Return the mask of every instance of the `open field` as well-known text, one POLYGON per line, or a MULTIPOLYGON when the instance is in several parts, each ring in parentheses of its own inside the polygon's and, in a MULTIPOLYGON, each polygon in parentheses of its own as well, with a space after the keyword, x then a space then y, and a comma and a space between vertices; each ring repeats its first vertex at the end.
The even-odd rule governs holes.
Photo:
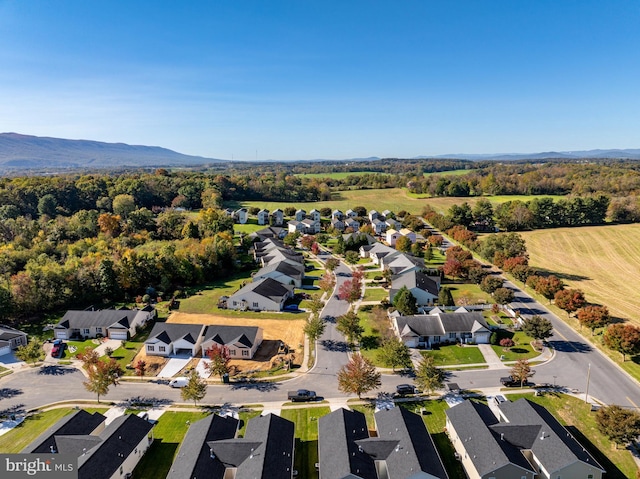
POLYGON ((269 369, 271 359, 277 352, 279 341, 283 341, 295 350, 294 364, 298 365, 302 364, 303 356, 303 348, 299 346, 304 344, 304 318, 293 320, 283 319, 279 320, 246 318, 232 318, 221 316, 205 314, 193 314, 174 312, 166 321, 173 323, 188 323, 230 325, 257 326, 263 328, 263 342, 253 360, 232 360, 230 364, 242 370, 269 369))
POLYGON ((634 224, 540 230, 523 233, 530 256, 530 265, 554 273, 571 287, 582 289, 589 302, 606 305, 613 316, 626 319, 640 325, 637 313, 640 308, 640 298, 637 294, 637 286, 640 282, 640 225, 634 224))
POLYGON ((431 172, 423 173, 424 178, 425 177, 438 175, 445 176, 463 176, 468 174, 473 171, 475 170, 471 169, 459 169, 457 170, 451 170, 436 172, 431 172))
POLYGON ((422 195, 407 193, 407 195, 424 202, 424 204, 430 204, 437 212, 446 213, 452 205, 460 205, 466 202, 473 207, 479 199, 485 199, 490 201, 495 206, 505 202, 518 200, 523 202, 530 201, 535 198, 552 198, 556 200, 563 198, 563 196, 545 195, 535 196, 537 195, 504 195, 473 197, 429 197, 422 195))
POLYGON ((306 178, 324 178, 339 179, 343 179, 349 176, 355 176, 369 174, 384 174, 386 173, 371 171, 358 171, 354 172, 343 172, 321 173, 299 173, 294 176, 306 178))

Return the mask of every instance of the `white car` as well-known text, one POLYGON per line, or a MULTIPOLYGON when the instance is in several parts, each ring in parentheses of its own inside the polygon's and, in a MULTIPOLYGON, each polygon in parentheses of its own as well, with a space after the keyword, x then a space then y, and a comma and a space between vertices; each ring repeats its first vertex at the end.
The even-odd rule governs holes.
POLYGON ((175 378, 169 382, 169 386, 173 388, 181 388, 187 386, 189 379, 186 377, 178 377, 176 378, 175 378))

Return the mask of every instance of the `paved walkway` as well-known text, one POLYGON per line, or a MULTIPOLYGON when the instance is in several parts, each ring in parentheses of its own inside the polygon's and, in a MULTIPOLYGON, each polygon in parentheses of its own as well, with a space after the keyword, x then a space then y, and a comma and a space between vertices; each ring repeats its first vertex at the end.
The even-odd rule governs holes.
POLYGON ((100 356, 105 355, 106 348, 110 348, 114 351, 119 348, 122 344, 122 340, 117 340, 109 339, 102 342, 94 349, 96 353, 100 356))
POLYGON ((496 353, 493 349, 490 344, 478 344, 478 347, 485 359, 486 364, 488 365, 488 369, 506 369, 508 368, 500 359, 496 353))

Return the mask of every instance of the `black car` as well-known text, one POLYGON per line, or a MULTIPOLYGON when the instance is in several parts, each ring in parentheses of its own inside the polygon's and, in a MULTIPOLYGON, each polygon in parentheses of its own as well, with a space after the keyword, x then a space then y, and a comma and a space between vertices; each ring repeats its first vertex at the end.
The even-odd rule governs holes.
POLYGON ((417 392, 415 387, 413 385, 407 384, 401 384, 396 387, 396 391, 398 395, 405 395, 414 394, 417 392))

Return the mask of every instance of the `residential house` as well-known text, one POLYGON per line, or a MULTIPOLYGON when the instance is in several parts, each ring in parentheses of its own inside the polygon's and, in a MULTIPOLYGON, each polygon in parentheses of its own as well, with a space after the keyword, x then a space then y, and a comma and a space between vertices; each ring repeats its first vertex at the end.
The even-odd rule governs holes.
POLYGON ((222 479, 292 479, 294 471, 293 467, 294 457, 294 423, 273 414, 267 414, 249 419, 244 438, 224 439, 208 441, 211 460, 219 462, 226 470, 224 476, 213 476, 222 479))
POLYGON ((394 216, 393 212, 387 209, 388 210, 384 210, 381 214, 384 219, 386 219, 393 218, 394 216))
POLYGON ((351 228, 355 231, 359 230, 360 224, 357 220, 356 220, 350 217, 347 217, 344 222, 345 226, 345 228, 351 228))
POLYGON ((392 324, 397 335, 407 346, 415 348, 429 348, 434 345, 446 342, 474 342, 480 344, 485 344, 489 343, 491 332, 482 314, 477 312, 453 313, 442 313, 438 308, 428 314, 404 316, 399 315, 392 317, 392 324))
POLYGON ((0 356, 7 354, 21 346, 26 346, 28 341, 26 333, 5 325, 0 325, 0 356))
POLYGON ((382 235, 386 230, 387 226, 385 222, 377 218, 376 218, 371 221, 371 225, 376 235, 382 235))
POLYGON ((393 275, 398 275, 412 271, 420 271, 425 269, 424 259, 410 254, 400 253, 396 254, 390 254, 385 256, 380 259, 379 263, 382 269, 390 269, 393 275))
POLYGON ((233 218, 235 213, 233 209, 229 208, 225 208, 223 211, 224 214, 228 217, 233 218))
POLYGON ((304 232, 308 234, 316 234, 320 232, 321 230, 321 223, 319 219, 308 218, 303 220, 302 221, 302 222, 305 226, 304 232))
POLYGON ((412 244, 416 242, 417 238, 417 237, 416 233, 412 231, 407 228, 401 228, 399 232, 402 236, 406 237, 410 240, 412 244))
POLYGON ((275 263, 283 261, 293 264, 304 264, 304 258, 302 254, 289 249, 277 248, 267 252, 265 255, 261 256, 259 262, 264 266, 275 263))
POLYGON ((289 233, 303 233, 305 230, 305 224, 300 221, 296 220, 291 220, 287 222, 288 230, 289 233))
POLYGON ((269 211, 265 209, 262 209, 258 212, 257 217, 257 221, 258 225, 267 225, 269 222, 269 211))
POLYGON ((294 216, 295 220, 300 222, 304 220, 306 217, 306 211, 302 209, 297 209, 294 216))
POLYGON ((225 479, 226 466, 213 455, 208 443, 214 441, 233 439, 238 431, 239 420, 232 417, 225 417, 213 414, 191 424, 182 442, 166 479, 189 479, 194 478, 225 479))
POLYGON ((402 228, 402 223, 392 218, 386 218, 385 221, 386 226, 387 224, 387 228, 398 230, 402 228))
POLYGON ((377 242, 370 247, 372 248, 360 248, 360 255, 364 258, 369 257, 374 263, 379 264, 381 259, 388 255, 393 255, 395 256, 401 254, 393 248, 378 242, 377 242))
POLYGON ((235 310, 270 311, 281 311, 286 301, 293 297, 294 286, 290 285, 285 285, 272 278, 265 278, 260 280, 246 285, 229 297, 227 301, 227 308, 235 310))
POLYGON ((103 337, 120 340, 127 340, 136 335, 136 328, 144 326, 147 322, 155 317, 155 308, 148 306, 142 309, 132 309, 86 310, 82 311, 72 310, 68 311, 54 328, 54 338, 59 339, 70 339, 78 337, 90 338, 103 337))
POLYGON ((368 216, 369 219, 372 223, 375 219, 379 219, 380 218, 380 214, 374 209, 369 211, 368 216))
POLYGON ((226 349, 232 359, 242 359, 251 360, 260 346, 263 340, 263 328, 252 326, 209 325, 204 330, 202 342, 202 356, 207 357, 208 351, 215 347, 221 347, 226 349))
POLYGON ((269 227, 259 230, 250 234, 249 237, 261 241, 268 239, 283 239, 289 231, 284 228, 277 226, 269 226, 269 227))
POLYGON ((244 224, 247 222, 248 218, 248 212, 247 208, 240 208, 233 213, 233 218, 235 222, 240 224, 244 224))
POLYGON ((416 299, 416 306, 420 309, 425 307, 432 306, 436 303, 438 299, 440 278, 429 276, 425 273, 421 271, 414 270, 395 276, 391 278, 391 287, 389 291, 389 299, 392 305, 396 295, 402 287, 406 287, 416 299))
POLYGON ((345 224, 342 220, 335 217, 332 217, 331 222, 331 226, 335 229, 339 231, 344 231, 345 227, 346 228, 345 224))
POLYGON ((345 213, 346 218, 354 218, 358 217, 358 214, 352 209, 348 209, 345 213))
POLYGON ((275 226, 280 226, 284 224, 284 213, 282 209, 278 208, 277 208, 270 213, 271 220, 271 224, 275 226))
POLYGON ((474 479, 508 478, 581 479, 586 478, 601 479, 606 472, 586 450, 544 407, 522 398, 515 402, 508 401, 497 406, 497 417, 487 405, 467 400, 447 410, 446 428, 451 440, 468 476, 474 479))
MULTIPOLYGON (((67 420, 61 427, 57 425, 67 419, 61 419, 53 428, 53 439, 47 439, 49 450, 44 452, 49 453, 71 455, 78 458, 77 478, 82 479, 112 479, 130 477, 135 467, 150 445, 153 440, 152 431, 153 425, 147 421, 133 414, 128 414, 118 417, 104 427, 97 426, 92 432, 73 433, 64 429, 69 425, 67 420)), ((41 443, 34 447, 39 438, 24 450, 30 452, 41 447, 41 443)), ((87 431, 93 424, 92 420, 87 420, 87 431)))
POLYGON ((319 438, 318 446, 319 454, 319 479, 448 479, 439 455, 421 417, 404 408, 399 407, 376 412, 374 417, 378 436, 370 437, 364 414, 360 412, 340 409, 320 418, 318 422, 319 438))
POLYGON ((181 355, 198 356, 200 352, 205 328, 204 324, 187 324, 162 322, 155 324, 148 338, 145 342, 145 350, 147 355, 152 356, 161 356, 166 357, 174 355, 181 355))
POLYGON ((392 228, 386 230, 385 238, 387 243, 392 247, 396 247, 395 246, 397 239, 403 236, 400 232, 392 228))
POLYGON ((308 218, 315 221, 320 222, 321 218, 321 216, 320 211, 316 209, 313 209, 309 212, 308 217, 308 218))
POLYGON ((265 278, 271 278, 287 285, 293 285, 297 288, 301 288, 304 275, 304 265, 299 263, 295 263, 283 261, 270 263, 259 270, 253 275, 253 280, 256 281, 265 278))
POLYGON ((344 215, 343 212, 337 209, 335 210, 333 210, 331 214, 331 220, 336 219, 340 220, 344 219, 344 215))

